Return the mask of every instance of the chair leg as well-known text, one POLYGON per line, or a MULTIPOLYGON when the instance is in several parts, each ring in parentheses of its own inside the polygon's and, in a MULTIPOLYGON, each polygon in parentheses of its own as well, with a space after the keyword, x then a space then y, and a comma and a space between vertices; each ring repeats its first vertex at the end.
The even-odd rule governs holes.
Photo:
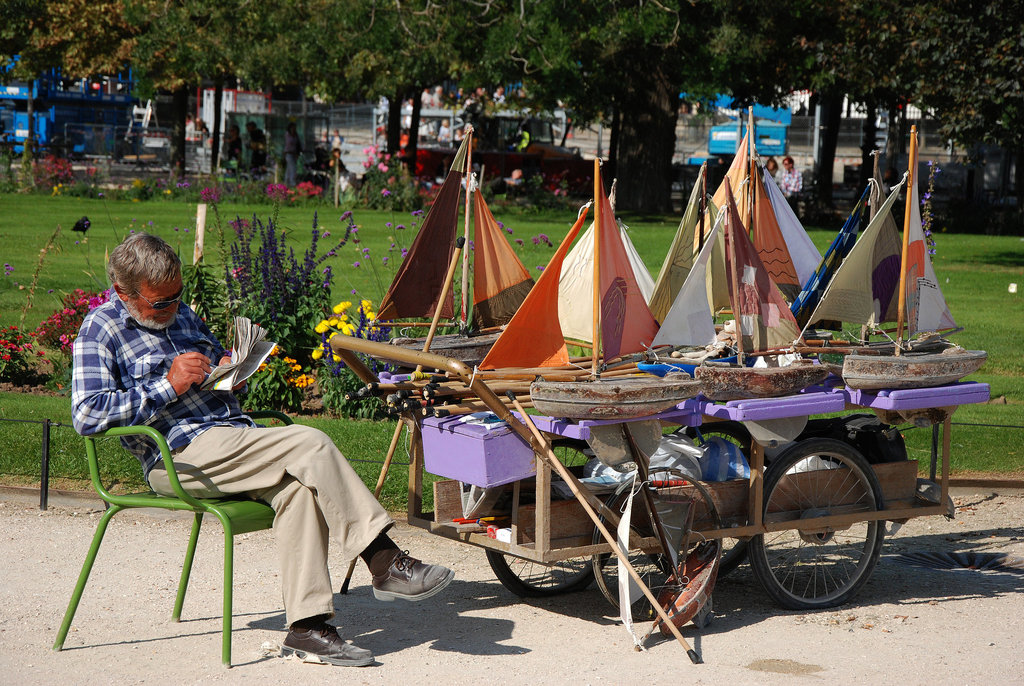
POLYGON ((222 521, 225 535, 224 548, 224 582, 222 649, 222 661, 229 669, 231 665, 231 641, 233 606, 233 544, 234 538, 230 520, 225 517, 222 521))
POLYGON ((173 621, 180 621, 180 616, 194 558, 197 542, 201 527, 203 514, 199 512, 195 512, 194 519, 189 541, 179 583, 178 591, 172 616, 173 621))
POLYGON ((57 651, 61 650, 65 641, 95 560, 101 543, 110 520, 113 516, 123 508, 112 504, 102 516, 99 522, 91 544, 56 639, 53 649, 57 651))

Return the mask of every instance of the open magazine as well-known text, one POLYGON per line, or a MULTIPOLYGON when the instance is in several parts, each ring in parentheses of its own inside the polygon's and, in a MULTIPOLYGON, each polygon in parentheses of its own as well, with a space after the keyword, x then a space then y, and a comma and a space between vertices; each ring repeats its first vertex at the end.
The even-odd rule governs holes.
POLYGON ((200 388, 204 390, 213 390, 228 391, 254 374, 273 350, 276 344, 265 340, 267 331, 246 317, 236 316, 234 320, 234 337, 230 363, 214 367, 200 388))

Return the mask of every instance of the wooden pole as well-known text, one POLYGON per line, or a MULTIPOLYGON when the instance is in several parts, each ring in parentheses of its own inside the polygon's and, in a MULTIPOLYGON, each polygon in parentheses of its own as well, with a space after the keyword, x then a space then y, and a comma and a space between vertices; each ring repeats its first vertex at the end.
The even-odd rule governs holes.
POLYGON ((700 655, 691 648, 670 617, 633 567, 627 556, 620 548, 615 538, 604 524, 583 493, 578 481, 568 470, 555 455, 550 444, 513 394, 509 396, 523 423, 527 426, 541 450, 540 454, 565 482, 619 560, 623 563, 630 576, 644 594, 650 604, 686 651, 688 656, 694 664, 703 663, 700 655))
MULTIPOLYGON (((427 336, 424 342, 423 352, 428 352, 436 331, 441 314, 443 301, 451 286, 455 270, 459 262, 460 256, 465 240, 462 236, 456 239, 456 248, 451 260, 427 336)), ((378 498, 385 482, 403 427, 401 418, 397 425, 379 475, 373 497, 378 498)), ((339 592, 343 595, 347 593, 356 562, 354 558, 350 563, 347 573, 339 592)), ((423 365, 419 364, 416 368, 414 376, 421 373, 423 365)))
POLYGON ((203 259, 204 252, 205 227, 207 212, 207 203, 199 203, 197 206, 196 225, 193 258, 193 266, 203 259))
POLYGON ((704 161, 701 166, 698 181, 701 185, 701 189, 700 200, 698 205, 699 219, 698 250, 698 255, 703 248, 705 236, 705 215, 707 206, 706 202, 707 184, 707 161, 704 161))
POLYGON ((600 198, 602 193, 600 169, 600 159, 594 158, 594 201, 595 205, 593 265, 593 306, 592 323, 593 327, 592 368, 592 373, 595 377, 599 377, 598 362, 600 347, 600 242, 602 211, 600 198))
POLYGON ((916 180, 917 152, 917 136, 916 125, 912 125, 910 136, 910 145, 908 167, 908 175, 903 233, 900 276, 898 294, 897 336, 895 356, 900 356, 903 343, 906 312, 907 284, 906 280, 908 267, 909 237, 909 229, 911 220, 913 191, 916 180))
MULTIPOLYGON (((472 137, 473 130, 470 126, 467 133, 468 139, 467 146, 466 171, 465 176, 466 194, 463 238, 467 245, 470 239, 470 220, 472 212, 472 137)), ((468 296, 469 290, 468 277, 469 271, 468 266, 469 250, 463 253, 462 266, 462 281, 461 304, 460 331, 466 332, 468 324, 468 296)))
POLYGON ((729 275, 731 287, 731 294, 730 303, 733 311, 735 328, 737 356, 737 362, 741 367, 744 363, 744 352, 741 319, 741 314, 737 305, 739 298, 739 287, 736 244, 736 227, 732 226, 733 213, 727 208, 729 215, 726 219, 725 226, 726 247, 728 251, 729 275))

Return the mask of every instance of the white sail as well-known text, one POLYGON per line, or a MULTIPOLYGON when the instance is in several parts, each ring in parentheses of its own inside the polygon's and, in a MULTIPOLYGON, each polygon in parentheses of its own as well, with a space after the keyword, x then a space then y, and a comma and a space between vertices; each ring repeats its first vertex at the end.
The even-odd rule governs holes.
POLYGON ((920 212, 920 202, 916 182, 910 192, 910 224, 908 229, 907 322, 909 333, 937 331, 956 327, 941 290, 930 259, 928 255, 928 245, 924 235, 920 212))
MULTIPOLYGON (((719 216, 687 277, 679 291, 654 340, 652 345, 695 346, 705 346, 715 341, 716 332, 708 293, 709 283, 708 271, 715 246, 722 243, 722 226, 726 213, 722 212, 719 216)), ((724 253, 723 247, 718 247, 719 254, 724 253)))
POLYGON ((873 279, 872 272, 875 266, 875 251, 883 234, 886 220, 899 193, 906 182, 906 178, 896 187, 863 232, 846 258, 837 269, 820 300, 807 322, 812 323, 822 320, 830 320, 871 325, 879 322, 885 313, 880 311, 884 306, 874 296, 872 287, 873 279))
MULTIPOLYGON (((658 321, 663 321, 691 269, 698 251, 700 226, 700 203, 706 172, 706 166, 702 166, 701 171, 692 189, 690 197, 658 276, 652 297, 648 301, 652 313, 658 321)), ((708 215, 705 219, 704 230, 706 234, 714 223, 717 212, 712 203, 707 203, 708 215)))
MULTIPOLYGON (((585 342, 593 341, 593 288, 594 226, 592 222, 567 256, 563 264, 559 284, 559 322, 565 338, 585 342)), ((645 302, 649 302, 654 290, 654 280, 628 236, 627 227, 617 219, 621 239, 632 268, 634 277, 645 302)))

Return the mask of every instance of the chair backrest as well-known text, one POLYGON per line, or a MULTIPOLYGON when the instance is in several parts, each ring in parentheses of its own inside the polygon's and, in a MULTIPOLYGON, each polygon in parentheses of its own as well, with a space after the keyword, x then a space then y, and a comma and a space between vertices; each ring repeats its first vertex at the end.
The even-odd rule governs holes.
MULTIPOLYGON (((186 492, 181 486, 174 466, 170 448, 164 436, 151 426, 133 426, 113 427, 104 431, 85 437, 86 451, 91 481, 95 491, 105 502, 122 507, 157 507, 176 510, 208 511, 208 507, 199 499, 186 492), (159 495, 152 492, 117 495, 111 493, 102 482, 99 466, 97 439, 111 437, 119 437, 128 435, 143 435, 151 439, 159 449, 168 479, 175 496, 153 497, 159 495)), ((265 418, 278 420, 285 424, 292 424, 293 420, 283 413, 270 410, 249 412, 252 418, 265 418)))

